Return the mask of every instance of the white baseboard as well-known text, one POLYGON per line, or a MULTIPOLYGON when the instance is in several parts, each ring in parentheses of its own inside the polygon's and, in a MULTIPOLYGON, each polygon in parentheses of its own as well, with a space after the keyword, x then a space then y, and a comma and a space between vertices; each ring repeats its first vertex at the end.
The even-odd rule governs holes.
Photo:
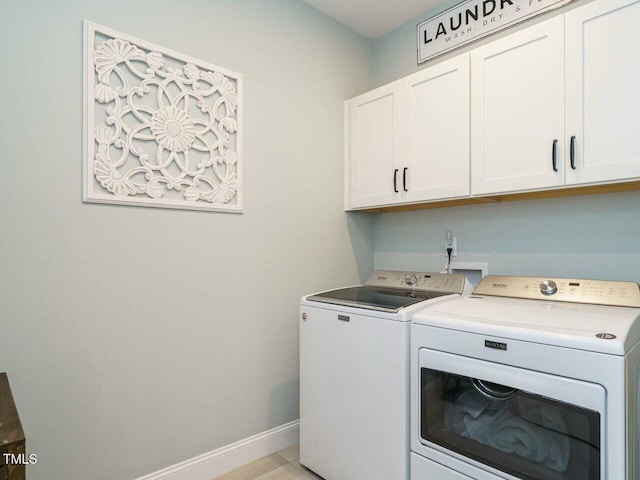
POLYGON ((215 450, 139 478, 135 480, 209 480, 263 457, 274 453, 299 442, 299 420, 297 420, 215 450))

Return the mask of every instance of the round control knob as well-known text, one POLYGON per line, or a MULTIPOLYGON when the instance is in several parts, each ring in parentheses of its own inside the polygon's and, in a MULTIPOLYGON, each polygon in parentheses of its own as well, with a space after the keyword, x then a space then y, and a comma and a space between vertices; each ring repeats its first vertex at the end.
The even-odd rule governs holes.
POLYGON ((417 283, 417 279, 416 275, 412 274, 408 274, 406 275, 405 276, 405 283, 408 285, 414 285, 417 283))
POLYGON ((551 280, 547 280, 540 283, 540 290, 542 294, 547 295, 552 295, 556 293, 557 291, 557 284, 553 281, 551 280))

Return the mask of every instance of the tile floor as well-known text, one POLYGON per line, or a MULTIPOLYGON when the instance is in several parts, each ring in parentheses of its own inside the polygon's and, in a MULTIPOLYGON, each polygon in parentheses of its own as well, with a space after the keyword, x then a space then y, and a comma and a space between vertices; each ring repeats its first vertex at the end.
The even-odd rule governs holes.
POLYGON ((297 444, 271 455, 267 456, 240 468, 215 478, 214 480, 321 480, 323 479, 299 464, 299 445, 297 444))

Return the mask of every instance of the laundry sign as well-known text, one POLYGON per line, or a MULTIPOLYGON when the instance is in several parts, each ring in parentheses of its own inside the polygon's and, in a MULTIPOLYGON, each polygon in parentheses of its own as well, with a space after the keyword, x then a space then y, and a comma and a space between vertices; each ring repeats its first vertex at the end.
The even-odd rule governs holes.
POLYGON ((417 25, 417 42, 418 64, 513 25, 533 16, 569 3, 574 0, 467 0, 456 5, 444 12, 428 19, 417 25))

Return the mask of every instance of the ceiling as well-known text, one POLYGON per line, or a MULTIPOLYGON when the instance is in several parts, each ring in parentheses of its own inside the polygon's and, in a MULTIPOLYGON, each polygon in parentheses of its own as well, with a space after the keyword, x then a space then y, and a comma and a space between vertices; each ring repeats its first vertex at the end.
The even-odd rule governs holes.
POLYGON ((425 13, 442 3, 442 0, 402 0, 398 1, 380 0, 304 0, 305 2, 342 23, 354 31, 373 40, 380 37, 420 15, 425 13))

